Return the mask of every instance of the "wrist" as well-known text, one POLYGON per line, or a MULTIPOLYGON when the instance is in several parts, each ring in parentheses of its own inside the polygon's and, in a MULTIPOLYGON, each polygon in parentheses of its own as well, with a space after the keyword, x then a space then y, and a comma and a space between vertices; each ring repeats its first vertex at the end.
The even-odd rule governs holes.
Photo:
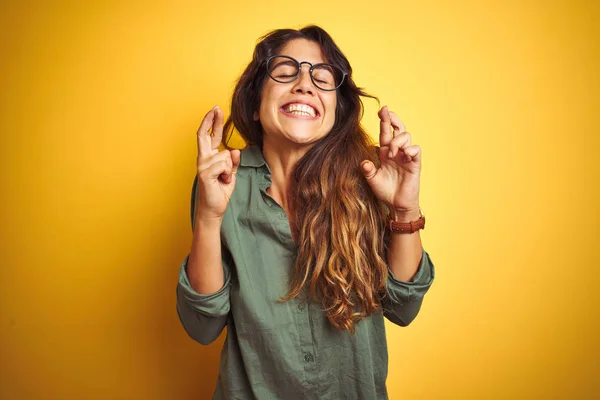
POLYGON ((422 216, 420 208, 417 206, 412 208, 407 209, 403 209, 391 208, 390 219, 396 222, 403 223, 407 223, 418 220, 422 216))
POLYGON ((204 230, 212 229, 216 229, 220 230, 223 218, 222 216, 202 216, 198 214, 195 219, 195 229, 206 229, 204 230))

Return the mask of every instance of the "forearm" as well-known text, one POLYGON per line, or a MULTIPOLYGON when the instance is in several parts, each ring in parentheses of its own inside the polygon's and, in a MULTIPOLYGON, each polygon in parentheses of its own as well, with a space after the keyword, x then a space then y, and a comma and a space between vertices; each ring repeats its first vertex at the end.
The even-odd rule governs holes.
POLYGON ((220 235, 221 219, 214 219, 204 220, 197 217, 195 224, 192 247, 188 260, 186 272, 191 286, 198 294, 211 294, 220 290, 224 284, 224 276, 221 257, 221 240, 220 235))
MULTIPOLYGON (((401 281, 410 282, 416 273, 422 256, 422 244, 419 229, 415 232, 411 233, 391 233, 390 244, 388 250, 388 264, 395 277, 401 281)), ((418 210, 403 213, 395 212, 392 216, 395 221, 404 223, 417 220, 419 217, 419 211, 418 210)))

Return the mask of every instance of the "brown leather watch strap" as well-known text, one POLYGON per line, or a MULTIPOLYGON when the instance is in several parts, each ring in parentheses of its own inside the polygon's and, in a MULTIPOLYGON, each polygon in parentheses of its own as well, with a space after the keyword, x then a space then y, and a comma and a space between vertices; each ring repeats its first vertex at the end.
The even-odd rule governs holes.
POLYGON ((425 217, 421 209, 419 209, 420 218, 416 220, 407 223, 403 223, 392 220, 390 220, 389 228, 392 233, 413 233, 418 230, 424 229, 425 225, 425 217))
POLYGON ((425 217, 422 217, 417 220, 407 223, 403 223, 397 222, 393 220, 390 220, 390 224, 389 228, 392 233, 413 233, 418 230, 424 229, 425 225, 425 217))

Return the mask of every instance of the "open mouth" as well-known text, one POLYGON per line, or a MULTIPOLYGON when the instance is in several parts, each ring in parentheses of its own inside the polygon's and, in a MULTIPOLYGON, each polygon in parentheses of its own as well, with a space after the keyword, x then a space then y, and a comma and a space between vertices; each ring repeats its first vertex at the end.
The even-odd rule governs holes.
POLYGON ((301 116, 310 117, 314 118, 319 116, 318 111, 311 106, 306 104, 296 103, 290 103, 281 107, 281 111, 284 113, 297 116, 301 116))

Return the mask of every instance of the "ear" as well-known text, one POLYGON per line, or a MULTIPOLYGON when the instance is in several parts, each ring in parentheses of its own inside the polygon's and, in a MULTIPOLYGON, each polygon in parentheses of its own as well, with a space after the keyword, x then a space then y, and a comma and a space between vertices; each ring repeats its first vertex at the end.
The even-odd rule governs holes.
POLYGON ((253 120, 255 121, 259 121, 259 115, 258 111, 255 111, 253 115, 253 120))

